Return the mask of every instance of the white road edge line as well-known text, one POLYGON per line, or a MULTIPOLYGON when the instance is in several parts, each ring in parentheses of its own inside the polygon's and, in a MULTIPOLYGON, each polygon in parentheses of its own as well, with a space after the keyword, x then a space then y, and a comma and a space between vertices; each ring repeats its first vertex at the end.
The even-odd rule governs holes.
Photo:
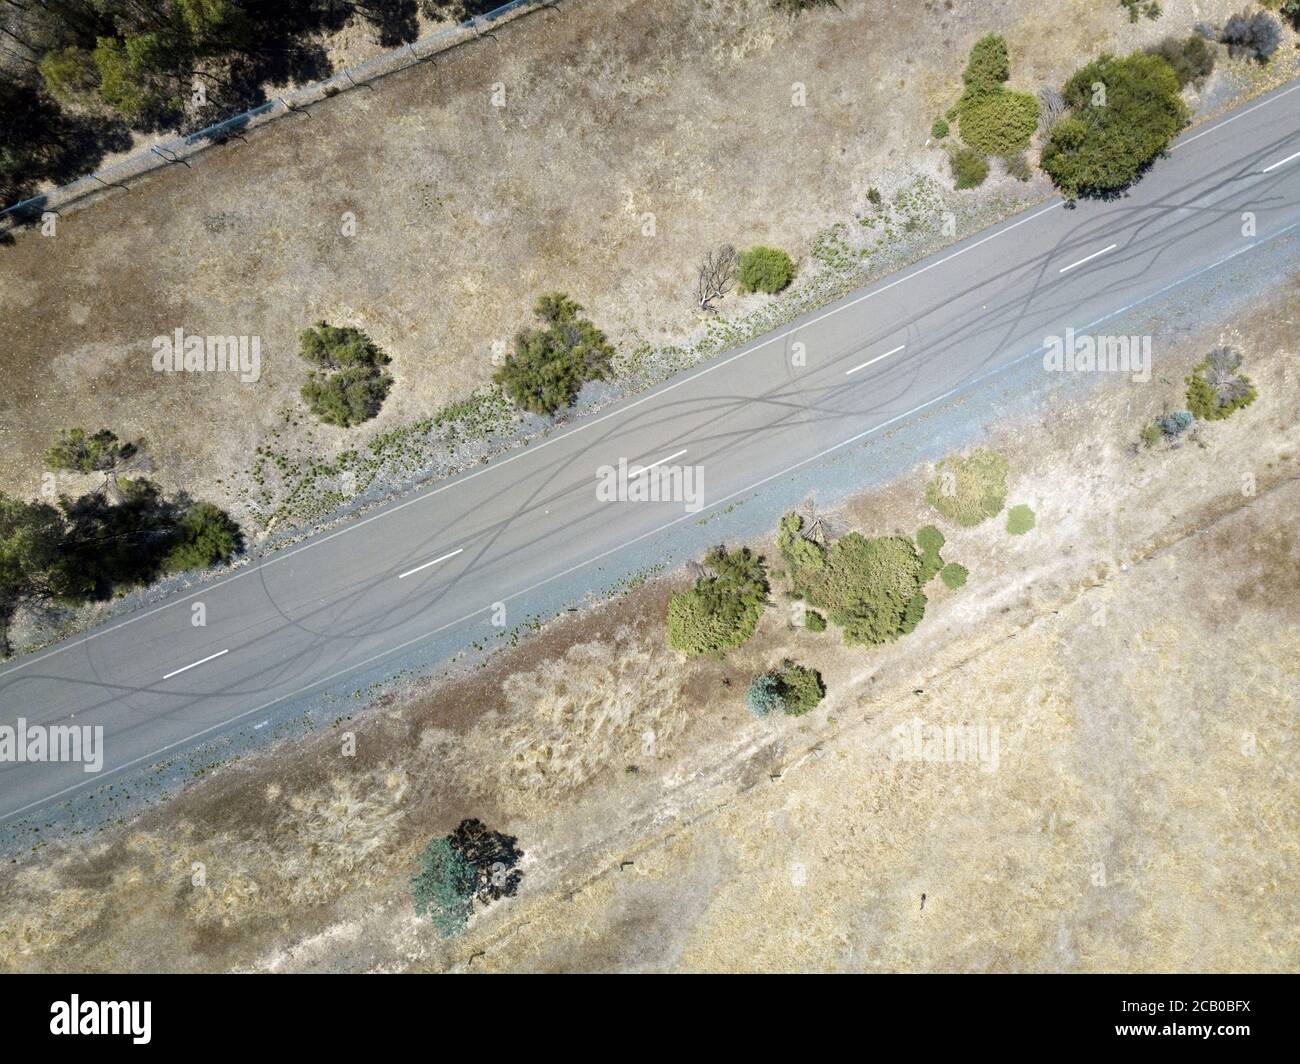
POLYGON ((1113 243, 1107 247, 1102 249, 1059 270, 1058 273, 1064 273, 1077 267, 1110 251, 1115 249, 1118 245, 1113 243))
POLYGON ((681 456, 687 453, 689 449, 683 449, 675 453, 646 466, 628 470, 628 476, 635 476, 647 471, 681 456))
MULTIPOLYGON (((729 358, 601 416, 576 426, 572 430, 547 439, 492 464, 431 489, 405 502, 386 507, 378 513, 263 560, 255 566, 251 564, 215 581, 207 588, 187 594, 130 617, 114 625, 37 653, 0 672, 0 678, 99 638, 231 582, 355 530, 375 520, 379 520, 528 455, 660 396, 673 389, 788 336, 840 311, 888 290, 1064 205, 1065 201, 1059 198, 1042 208, 938 260, 812 319, 761 340, 748 350, 741 350, 729 358)), ((1234 121, 1300 90, 1299 83, 1251 106, 1210 123, 1208 127, 1170 147, 1172 152, 1220 129, 1234 121)))
POLYGON ((220 651, 184 667, 164 675, 162 680, 166 680, 213 660, 226 654, 229 652, 229 648, 220 651))
POLYGON ((463 552, 463 548, 459 548, 449 553, 441 556, 398 575, 399 580, 453 557, 463 552))
POLYGON ((1300 158, 1300 152, 1297 152, 1263 169, 1260 173, 1267 173, 1284 165, 1296 159, 1300 158))
POLYGON ((905 349, 906 345, 904 344, 882 354, 860 365, 846 371, 844 375, 850 375, 875 363, 889 356, 905 349))
MULTIPOLYGON (((218 730, 361 669, 391 655, 469 621, 493 608, 486 605, 413 638, 226 720, 217 723, 109 770, 95 780, 80 782, 0 816, 0 824, 11 821, 31 809, 50 803, 91 783, 97 783, 218 730)), ((907 417, 943 401, 1032 357, 1041 357, 1041 347, 990 370, 883 423, 850 437, 759 481, 706 505, 702 512, 713 509, 843 448, 858 442, 907 417)), ((1239 257, 1300 228, 1300 223, 1295 223, 1268 237, 1262 238, 1171 283, 1144 297, 1088 323, 1075 332, 1083 332, 1146 303, 1239 257)), ((698 519, 698 514, 686 514, 508 596, 500 601, 509 602, 690 519, 698 519)))

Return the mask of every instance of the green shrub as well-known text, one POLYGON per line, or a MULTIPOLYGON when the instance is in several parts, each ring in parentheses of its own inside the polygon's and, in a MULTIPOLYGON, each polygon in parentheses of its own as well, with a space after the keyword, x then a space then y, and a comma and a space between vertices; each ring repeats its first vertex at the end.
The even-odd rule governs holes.
POLYGON ((826 620, 821 614, 814 610, 806 610, 804 618, 804 626, 806 630, 818 633, 824 631, 827 626, 826 620))
POLYGON ((997 91, 1010 77, 1009 56, 1005 40, 998 35, 989 34, 975 41, 962 78, 968 94, 997 91))
POLYGON ((1166 60, 1175 73, 1181 89, 1192 83, 1198 85, 1212 73, 1215 65, 1215 51, 1201 34, 1193 34, 1185 38, 1169 37, 1148 50, 1149 54, 1157 55, 1166 60))
POLYGON ((819 673, 786 659, 775 672, 774 676, 781 701, 781 707, 788 716, 799 716, 811 711, 824 698, 826 689, 819 673))
POLYGON ((965 585, 968 577, 968 569, 956 563, 950 563, 944 566, 940 574, 940 578, 944 585, 950 589, 955 590, 965 585))
POLYGON ((1214 350, 1207 359, 1196 367, 1187 379, 1187 398, 1189 411, 1197 418, 1204 420, 1220 420, 1226 418, 1239 409, 1249 405, 1256 399, 1257 393, 1249 378, 1238 372, 1242 363, 1242 357, 1232 349, 1227 347, 1214 350))
POLYGON ((516 335, 513 348, 504 365, 495 372, 494 379, 517 406, 536 414, 551 415, 572 404, 586 381, 606 379, 614 352, 604 333, 580 314, 584 308, 563 293, 555 292, 539 296, 533 311, 543 324, 541 328, 525 328, 516 335))
POLYGON ((949 133, 949 126, 947 121, 942 118, 937 118, 933 123, 931 129, 931 137, 937 140, 941 140, 947 137, 949 133))
POLYGON ((98 471, 103 472, 113 469, 119 461, 130 456, 134 451, 134 446, 121 444, 115 434, 106 428, 88 436, 81 427, 62 430, 57 441, 43 453, 44 462, 49 469, 87 474, 98 471))
POLYGON ((1035 526, 1035 517, 1031 508, 1025 504, 1020 504, 1011 508, 1008 513, 1006 527, 1008 532, 1015 535, 1025 534, 1035 526))
POLYGON ((1061 93, 1070 113, 1055 123, 1041 156, 1041 165, 1062 191, 1069 195, 1111 195, 1129 186, 1168 145, 1169 141, 1187 122, 1189 111, 1179 95, 1178 77, 1164 57, 1135 53, 1121 59, 1106 54, 1074 73, 1061 93), (1104 102, 1094 102, 1094 83, 1104 87, 1104 102))
POLYGON ((453 848, 449 838, 443 837, 430 841, 420 856, 420 871, 410 879, 416 915, 428 915, 440 937, 449 937, 463 930, 472 911, 474 896, 478 880, 477 872, 461 854, 453 848))
POLYGON ((227 561, 242 548, 242 535, 238 524, 221 509, 211 503, 199 502, 189 506, 178 523, 176 541, 163 559, 163 569, 172 573, 204 568, 227 561))
POLYGON ((970 527, 1002 511, 1007 490, 1007 462, 1001 455, 980 448, 966 457, 947 457, 936 466, 936 477, 927 484, 925 493, 927 502, 944 517, 961 526, 970 527))
POLYGON ((1160 428, 1155 423, 1149 423, 1141 430, 1140 439, 1144 446, 1149 448, 1155 445, 1161 439, 1162 435, 1160 428))
POLYGON ((956 189, 963 190, 977 187, 983 183, 988 174, 988 164, 980 154, 968 148, 963 148, 950 155, 950 163, 956 189))
POLYGON ((752 635, 767 603, 768 584, 763 559, 742 548, 729 553, 719 546, 704 557, 704 565, 711 573, 700 578, 693 587, 670 597, 667 613, 667 635, 669 644, 676 649, 691 655, 720 652, 741 645, 752 635))
POLYGON ((924 553, 940 553, 946 541, 941 531, 932 525, 927 525, 918 530, 916 537, 917 546, 924 553))
POLYGON ((737 269, 737 283, 741 292, 760 292, 774 295, 789 285, 794 275, 794 265, 788 254, 781 250, 764 246, 755 246, 741 253, 737 269))
POLYGON ((368 420, 377 415, 392 386, 393 378, 382 368, 392 361, 363 331, 349 326, 337 327, 321 321, 300 333, 300 357, 316 367, 300 391, 310 411, 325 423, 342 427, 350 427, 368 420))
POLYGON ((812 605, 828 612, 829 620, 841 628, 847 645, 887 643, 912 630, 923 616, 925 604, 922 588, 927 567, 910 539, 900 536, 868 538, 854 531, 842 536, 827 549, 801 536, 802 519, 791 513, 781 520, 778 542, 790 563, 791 590, 812 605))
POLYGON ((963 102, 960 115, 960 134, 965 143, 975 150, 987 155, 1003 155, 1024 150, 1028 145, 1038 125, 1039 107, 1037 99, 1028 93, 999 90, 983 93, 963 102))
POLYGON ((759 718, 765 718, 775 711, 784 711, 785 705, 776 676, 770 673, 763 673, 753 678, 746 693, 746 706, 752 715, 759 718))

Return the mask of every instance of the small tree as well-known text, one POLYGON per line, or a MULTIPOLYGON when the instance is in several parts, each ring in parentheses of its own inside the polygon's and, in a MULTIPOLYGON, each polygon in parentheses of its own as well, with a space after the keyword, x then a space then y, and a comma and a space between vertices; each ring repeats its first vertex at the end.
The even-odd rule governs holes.
POLYGON ((710 303, 715 299, 721 299, 734 285, 737 262, 737 253, 732 245, 723 245, 705 254, 698 268, 693 296, 699 308, 703 310, 712 310, 710 303))
POLYGON ((539 296, 533 311, 543 324, 541 328, 526 328, 516 335, 513 350, 502 367, 494 374, 494 379, 516 405, 533 413, 550 415, 572 404, 586 381, 605 379, 609 373, 614 351, 604 333, 582 315, 582 307, 563 293, 555 292, 539 296))
POLYGON ((1136 53, 1120 59, 1106 54, 1077 71, 1067 83, 1062 94, 1072 113, 1056 122, 1041 155, 1041 166, 1067 195, 1109 195, 1128 187, 1163 150, 1187 121, 1188 109, 1179 95, 1179 80, 1170 64, 1161 56, 1136 53))
POLYGON ((794 265, 789 255, 782 250, 764 246, 754 246, 742 253, 739 259, 737 274, 740 292, 761 292, 774 295, 789 285, 795 273, 794 265))
POLYGON ((163 560, 163 569, 173 573, 203 568, 227 561, 242 549, 243 541, 239 525, 217 506, 206 502, 199 502, 189 506, 178 523, 176 541, 163 560))
POLYGON ((393 378, 382 368, 392 361, 363 331, 350 326, 336 327, 321 321, 300 333, 300 356, 316 367, 300 391, 312 413, 325 423, 342 427, 350 427, 370 419, 377 415, 393 384, 393 378))

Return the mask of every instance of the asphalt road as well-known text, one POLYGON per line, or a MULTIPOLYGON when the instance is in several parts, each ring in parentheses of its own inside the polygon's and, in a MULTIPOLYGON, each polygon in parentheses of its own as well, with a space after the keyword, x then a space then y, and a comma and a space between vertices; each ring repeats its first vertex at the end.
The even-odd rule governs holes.
MULTIPOLYGON (((454 627, 490 635, 495 603, 504 603, 507 623, 528 594, 698 515, 679 502, 599 501, 596 470, 618 464, 702 467, 705 506, 710 510, 927 409, 1070 328, 1099 333, 1124 311, 1300 227, 1300 83, 1294 83, 1189 134, 1125 198, 1066 209, 1059 200, 1042 205, 551 437, 220 579, 0 668, 0 723, 103 725, 104 765, 92 775, 79 764, 0 762, 0 824, 202 739, 383 662, 454 627), (191 623, 199 603, 206 614, 204 627, 191 623), (1245 228, 1244 211, 1254 213, 1254 235, 1245 228)), ((1160 336, 1153 337, 1154 374, 1160 376, 1160 336)))

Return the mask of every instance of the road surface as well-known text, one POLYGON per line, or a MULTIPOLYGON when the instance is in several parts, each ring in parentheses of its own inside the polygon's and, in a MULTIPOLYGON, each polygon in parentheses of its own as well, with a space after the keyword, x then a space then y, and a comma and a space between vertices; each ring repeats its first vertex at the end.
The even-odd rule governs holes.
POLYGON ((1300 83, 1291 84, 1187 135, 1125 198, 1067 208, 1058 200, 1043 204, 564 431, 212 582, 0 668, 0 725, 69 723, 104 727, 104 765, 90 774, 79 764, 0 762, 0 825, 263 714, 377 666, 453 628, 491 635, 495 603, 510 613, 530 592, 570 576, 675 525, 700 519, 680 502, 610 502, 597 499, 597 470, 618 464, 702 467, 705 504, 709 511, 925 410, 1070 328, 1100 332, 1122 312, 1300 228, 1300 83), (194 626, 194 607, 202 604, 206 625, 194 626))

